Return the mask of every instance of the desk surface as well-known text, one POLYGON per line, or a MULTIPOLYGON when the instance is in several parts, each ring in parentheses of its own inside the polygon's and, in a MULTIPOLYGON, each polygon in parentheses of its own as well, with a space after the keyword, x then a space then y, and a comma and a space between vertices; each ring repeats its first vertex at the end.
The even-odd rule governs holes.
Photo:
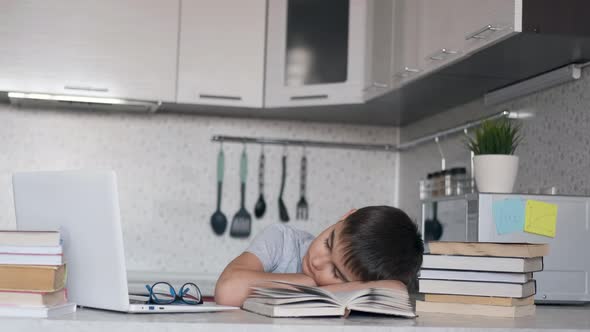
POLYGON ((67 332, 71 331, 86 332, 114 332, 119 331, 136 332, 191 331, 226 332, 275 331, 280 324, 281 331, 355 331, 359 330, 375 332, 380 331, 482 331, 499 328, 503 331, 590 331, 590 305, 580 306, 555 306, 539 305, 535 316, 514 319, 435 314, 423 314, 416 319, 407 319, 359 315, 351 315, 348 319, 336 318, 291 318, 273 319, 239 310, 230 312, 187 314, 128 314, 81 308, 75 313, 51 319, 9 318, 0 318, 0 326, 7 331, 38 331, 49 332, 54 331, 67 332))

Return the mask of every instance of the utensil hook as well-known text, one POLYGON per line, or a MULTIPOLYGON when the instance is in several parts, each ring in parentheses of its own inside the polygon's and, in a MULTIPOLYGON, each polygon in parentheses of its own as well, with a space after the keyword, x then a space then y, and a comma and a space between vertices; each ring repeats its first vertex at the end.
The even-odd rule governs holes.
MULTIPOLYGON (((470 176, 472 180, 474 177, 474 156, 475 156, 474 152, 470 150, 470 176)), ((466 127, 464 130, 465 137, 469 139, 470 137, 468 133, 468 129, 466 127)))
POLYGON ((440 143, 439 136, 435 137, 435 142, 436 144, 441 157, 441 169, 444 170, 446 169, 446 160, 442 149, 440 143))

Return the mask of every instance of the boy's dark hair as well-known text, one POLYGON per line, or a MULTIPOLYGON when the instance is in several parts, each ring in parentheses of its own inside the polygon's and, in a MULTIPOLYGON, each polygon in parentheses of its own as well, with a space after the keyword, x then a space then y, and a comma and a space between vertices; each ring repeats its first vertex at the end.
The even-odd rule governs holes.
POLYGON ((402 210, 387 206, 371 206, 359 209, 349 216, 344 222, 340 236, 340 240, 344 245, 344 264, 358 277, 363 281, 388 280, 399 280, 408 285, 415 279, 422 262, 424 250, 424 245, 415 223, 402 210))

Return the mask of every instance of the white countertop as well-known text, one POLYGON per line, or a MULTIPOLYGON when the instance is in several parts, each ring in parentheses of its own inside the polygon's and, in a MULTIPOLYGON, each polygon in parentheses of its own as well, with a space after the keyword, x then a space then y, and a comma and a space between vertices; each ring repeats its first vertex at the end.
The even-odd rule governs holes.
POLYGON ((423 314, 416 319, 407 319, 361 315, 351 315, 348 319, 336 318, 289 318, 273 319, 242 311, 188 314, 127 314, 88 309, 79 309, 76 313, 51 319, 9 318, 0 318, 0 325, 3 331, 84 332, 109 332, 124 331, 128 332, 203 331, 213 332, 218 331, 228 332, 275 331, 279 328, 283 331, 356 331, 360 329, 373 332, 382 331, 481 331, 493 329, 504 331, 590 331, 590 305, 580 306, 553 306, 539 305, 535 316, 514 319, 435 314, 423 314))

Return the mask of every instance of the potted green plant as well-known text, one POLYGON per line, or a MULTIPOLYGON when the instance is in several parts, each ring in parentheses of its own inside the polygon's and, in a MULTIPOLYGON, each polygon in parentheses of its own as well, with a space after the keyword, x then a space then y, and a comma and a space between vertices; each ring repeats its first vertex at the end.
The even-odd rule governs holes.
POLYGON ((474 137, 469 138, 467 144, 468 148, 474 153, 474 173, 477 186, 480 192, 511 193, 516 179, 519 159, 514 153, 522 139, 520 133, 521 125, 506 119, 484 121, 480 127, 475 130, 474 137))

